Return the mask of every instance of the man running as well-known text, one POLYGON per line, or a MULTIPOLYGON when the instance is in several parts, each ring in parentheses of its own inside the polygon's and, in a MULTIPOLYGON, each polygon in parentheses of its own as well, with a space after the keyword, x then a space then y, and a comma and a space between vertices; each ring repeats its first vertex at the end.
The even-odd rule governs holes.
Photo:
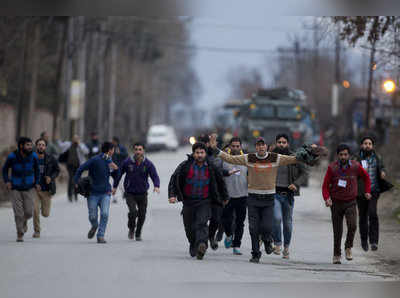
POLYGON ((34 216, 33 214, 34 231, 33 238, 40 238, 41 227, 40 226, 40 215, 47 218, 50 214, 52 196, 56 193, 56 179, 60 173, 60 169, 57 161, 53 155, 47 153, 47 142, 44 138, 40 138, 35 143, 36 147, 36 151, 38 158, 39 167, 40 171, 39 182, 41 189, 42 190, 38 191, 34 201, 34 216))
POLYGON ((196 256, 199 260, 203 259, 208 246, 209 234, 209 228, 207 224, 211 217, 211 212, 212 204, 217 204, 222 205, 228 203, 228 194, 221 173, 207 157, 207 146, 203 143, 195 143, 192 147, 192 155, 188 155, 188 159, 179 165, 171 177, 168 189, 169 202, 172 204, 178 201, 183 203, 182 213, 186 236, 189 243, 189 252, 192 257, 196 256))
POLYGON ((362 178, 365 184, 364 195, 367 200, 371 200, 371 181, 368 174, 358 162, 350 159, 350 148, 347 144, 342 144, 337 147, 338 160, 330 164, 327 170, 322 187, 322 193, 327 207, 331 208, 333 230, 334 236, 334 245, 333 264, 341 264, 341 245, 343 230, 343 218, 345 217, 348 230, 345 245, 345 249, 346 259, 350 261, 353 260, 352 253, 353 242, 357 226, 357 211, 356 202, 358 191, 357 178, 362 178))
POLYGON ((246 166, 248 169, 248 192, 249 194, 247 202, 248 207, 249 227, 252 244, 252 257, 249 262, 255 263, 259 263, 261 255, 260 246, 260 236, 264 244, 266 253, 271 254, 273 250, 272 243, 272 234, 274 222, 274 198, 276 190, 276 179, 279 166, 284 166, 300 162, 304 162, 313 165, 318 159, 322 151, 317 145, 305 146, 299 149, 295 156, 287 156, 271 152, 267 152, 267 145, 262 137, 256 139, 256 153, 237 155, 231 155, 217 149, 217 136, 213 134, 210 140, 210 145, 216 152, 217 156, 221 158, 222 160, 231 164, 246 166))
POLYGON ((2 170, 3 178, 8 191, 9 191, 14 213, 17 232, 17 242, 24 242, 23 236, 28 231, 27 221, 33 216, 33 211, 34 199, 36 195, 34 188, 38 191, 41 191, 39 181, 39 176, 40 176, 38 159, 37 155, 33 151, 33 145, 32 140, 26 137, 21 137, 18 141, 18 149, 8 155, 8 156, 2 170), (11 176, 8 174, 11 169, 11 176))
POLYGON ((122 164, 119 178, 114 182, 114 187, 116 190, 123 174, 126 174, 124 182, 125 198, 129 210, 128 217, 128 226, 129 230, 128 234, 128 238, 132 240, 135 236, 137 242, 142 240, 142 229, 145 221, 148 201, 148 190, 150 186, 148 180, 150 176, 154 186, 154 190, 158 195, 160 192, 160 180, 156 169, 154 165, 145 155, 145 146, 141 143, 136 143, 134 146, 134 156, 131 158, 127 158, 122 164))
POLYGON ((89 219, 91 224, 91 228, 88 233, 88 238, 91 239, 95 236, 97 230, 97 242, 104 245, 106 241, 104 237, 108 221, 110 204, 110 195, 116 191, 116 189, 111 189, 110 181, 110 174, 114 179, 118 179, 118 168, 112 161, 112 156, 114 152, 114 145, 110 142, 103 142, 101 150, 101 154, 96 155, 79 167, 74 177, 75 186, 77 187, 80 178, 83 172, 87 170, 89 172, 89 176, 92 180, 90 194, 87 200, 88 205, 89 219), (100 224, 98 220, 98 209, 100 209, 100 224))

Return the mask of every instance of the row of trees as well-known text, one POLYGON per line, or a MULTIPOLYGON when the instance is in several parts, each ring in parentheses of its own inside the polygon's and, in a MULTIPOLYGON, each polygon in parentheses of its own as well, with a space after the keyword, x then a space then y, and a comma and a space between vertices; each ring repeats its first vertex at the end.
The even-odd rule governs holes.
POLYGON ((86 138, 91 131, 97 130, 102 138, 110 138, 117 134, 125 141, 142 138, 152 121, 169 122, 169 107, 177 102, 191 103, 200 90, 199 82, 191 66, 192 52, 178 46, 190 39, 185 20, 179 19, 162 20, 131 17, 0 17, 0 100, 14 105, 17 112, 17 135, 32 135, 31 125, 35 109, 39 107, 52 112, 54 120, 52 124, 53 137, 69 138, 71 134, 76 132, 86 138), (70 119, 71 83, 78 80, 84 91, 79 109, 80 117, 76 122, 70 119))

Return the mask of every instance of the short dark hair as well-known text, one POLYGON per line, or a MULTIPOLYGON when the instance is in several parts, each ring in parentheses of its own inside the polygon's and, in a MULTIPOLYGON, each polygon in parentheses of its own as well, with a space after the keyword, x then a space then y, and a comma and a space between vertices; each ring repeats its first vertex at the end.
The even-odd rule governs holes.
POLYGON ((30 138, 26 137, 20 137, 18 140, 18 149, 20 149, 21 145, 23 146, 27 143, 32 143, 32 140, 30 138))
POLYGON ((102 153, 106 153, 113 149, 115 147, 114 144, 113 144, 110 142, 107 141, 103 143, 101 148, 102 152, 102 153))
POLYGON ((347 153, 351 153, 350 147, 346 144, 340 144, 339 146, 338 144, 337 150, 337 154, 338 154, 343 151, 346 150, 349 152, 347 153))
POLYGON ((360 144, 363 144, 365 140, 369 140, 368 139, 372 142, 373 146, 375 143, 375 141, 373 137, 369 136, 364 136, 361 140, 360 144))
POLYGON ((37 146, 38 142, 43 141, 46 145, 47 146, 48 145, 47 141, 43 138, 42 137, 38 139, 37 139, 35 143, 36 147, 37 146))
POLYGON ((209 142, 210 142, 210 138, 207 134, 203 134, 201 135, 197 138, 197 142, 201 142, 205 144, 209 142))
POLYGON ((287 134, 283 133, 279 134, 278 134, 275 139, 276 142, 281 138, 287 139, 286 140, 289 144, 289 138, 287 134))
POLYGON ((240 142, 238 143, 242 144, 242 142, 240 138, 238 137, 232 137, 230 141, 229 140, 229 144, 232 144, 234 142, 240 142))
POLYGON ((120 141, 118 137, 115 136, 111 139, 114 141, 119 144, 120 142, 120 141))
MULTIPOLYGON (((43 131, 42 133, 41 131, 40 138, 43 138, 47 133, 47 131, 43 131)), ((38 141, 37 139, 36 143, 38 141)))
POLYGON ((139 146, 143 147, 144 151, 146 149, 144 143, 140 142, 136 142, 135 144, 134 142, 133 148, 137 146, 139 146))
POLYGON ((197 149, 202 149, 206 151, 207 153, 207 146, 202 142, 198 142, 196 143, 192 146, 192 150, 193 154, 197 149))

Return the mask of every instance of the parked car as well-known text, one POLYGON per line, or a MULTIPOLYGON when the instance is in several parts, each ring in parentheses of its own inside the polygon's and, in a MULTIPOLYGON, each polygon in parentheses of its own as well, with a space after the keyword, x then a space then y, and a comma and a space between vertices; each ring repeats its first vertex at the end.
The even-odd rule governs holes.
POLYGON ((165 125, 154 125, 150 127, 147 136, 147 151, 168 150, 175 151, 178 149, 179 143, 175 131, 171 126, 165 125))

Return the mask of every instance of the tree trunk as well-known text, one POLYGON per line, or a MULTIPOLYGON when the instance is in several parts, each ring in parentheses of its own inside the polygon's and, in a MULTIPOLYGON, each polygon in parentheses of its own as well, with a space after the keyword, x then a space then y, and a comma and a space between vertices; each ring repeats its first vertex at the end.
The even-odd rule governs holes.
POLYGON ((27 28, 28 22, 27 19, 24 23, 22 37, 22 52, 20 64, 18 88, 18 96, 17 109, 16 138, 19 138, 22 134, 22 125, 24 100, 25 82, 25 76, 27 67, 26 58, 28 52, 27 39, 27 28))
POLYGON ((87 40, 85 32, 85 17, 80 16, 79 19, 79 36, 80 44, 78 60, 78 79, 81 85, 80 94, 80 116, 78 122, 79 123, 78 128, 78 133, 84 140, 85 136, 85 117, 86 95, 86 83, 87 49, 87 40))
POLYGON ((375 61, 374 63, 375 58, 375 54, 376 50, 375 46, 375 42, 374 42, 371 49, 370 54, 369 73, 368 89, 367 96, 366 119, 365 117, 366 124, 366 128, 370 130, 370 117, 371 111, 372 93, 373 81, 374 67, 375 61))
MULTIPOLYGON (((97 122, 96 129, 100 139, 102 139, 105 137, 104 130, 104 120, 103 116, 104 110, 104 103, 105 81, 105 63, 106 57, 107 41, 105 37, 101 35, 100 40, 99 60, 98 73, 98 101, 97 118, 97 122)), ((101 25, 101 30, 104 31, 107 25, 104 21, 101 25)))
POLYGON ((114 126, 115 114, 116 94, 116 90, 117 68, 117 43, 113 40, 111 47, 111 57, 110 78, 110 90, 109 105, 109 109, 108 114, 109 112, 108 125, 108 136, 107 134, 108 139, 111 139, 114 135, 114 126))
POLYGON ((32 59, 33 63, 32 64, 32 74, 30 90, 29 106, 28 115, 28 122, 26 126, 26 135, 30 136, 34 136, 34 117, 36 104, 38 87, 37 85, 39 72, 40 52, 40 38, 41 30, 40 23, 36 23, 34 27, 34 34, 32 54, 33 58, 32 59))

